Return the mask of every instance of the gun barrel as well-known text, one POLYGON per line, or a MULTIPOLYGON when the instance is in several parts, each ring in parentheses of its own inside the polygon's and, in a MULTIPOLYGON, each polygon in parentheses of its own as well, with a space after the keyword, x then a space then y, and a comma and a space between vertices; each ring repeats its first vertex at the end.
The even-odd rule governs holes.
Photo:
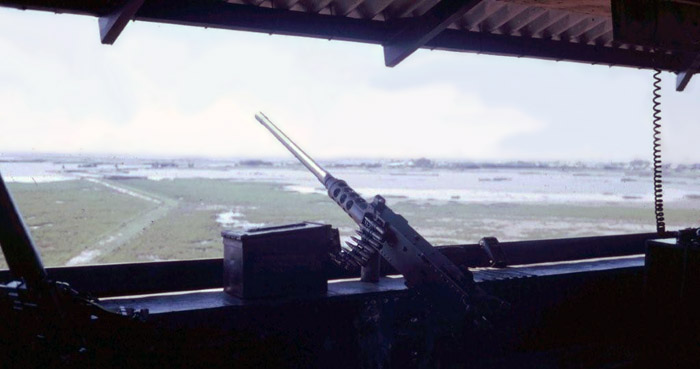
POLYGON ((321 183, 325 185, 326 180, 329 176, 329 174, 280 130, 261 112, 258 112, 255 116, 256 120, 271 132, 295 157, 308 169, 314 174, 321 183))

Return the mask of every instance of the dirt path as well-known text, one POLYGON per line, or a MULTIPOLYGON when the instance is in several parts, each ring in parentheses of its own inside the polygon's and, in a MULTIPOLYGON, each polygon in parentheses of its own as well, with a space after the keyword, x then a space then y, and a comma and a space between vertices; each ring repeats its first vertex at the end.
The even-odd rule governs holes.
POLYGON ((137 190, 124 185, 93 178, 83 178, 86 180, 106 187, 111 190, 149 202, 155 205, 152 209, 143 212, 130 219, 124 221, 117 230, 104 235, 94 245, 86 245, 85 249, 79 254, 68 260, 65 265, 69 266, 93 263, 98 262, 135 237, 148 227, 155 221, 167 215, 167 213, 178 205, 178 201, 161 195, 155 195, 141 190, 137 190))

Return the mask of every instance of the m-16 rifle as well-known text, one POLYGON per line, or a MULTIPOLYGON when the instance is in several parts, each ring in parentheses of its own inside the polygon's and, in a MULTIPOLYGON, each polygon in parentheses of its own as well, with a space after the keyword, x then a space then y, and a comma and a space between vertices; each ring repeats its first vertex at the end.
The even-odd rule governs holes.
POLYGON ((357 232, 359 238, 353 237, 354 243, 347 242, 348 247, 333 257, 338 263, 348 266, 365 266, 377 254, 381 255, 389 264, 404 276, 406 285, 410 288, 420 288, 461 302, 469 312, 475 312, 476 305, 483 306, 484 301, 499 301, 487 295, 474 283, 472 273, 466 268, 460 269, 434 247, 409 225, 406 219, 386 206, 384 197, 377 195, 370 204, 364 199, 344 181, 334 177, 320 166, 270 121, 261 111, 255 117, 267 129, 326 187, 329 196, 361 227, 357 232))

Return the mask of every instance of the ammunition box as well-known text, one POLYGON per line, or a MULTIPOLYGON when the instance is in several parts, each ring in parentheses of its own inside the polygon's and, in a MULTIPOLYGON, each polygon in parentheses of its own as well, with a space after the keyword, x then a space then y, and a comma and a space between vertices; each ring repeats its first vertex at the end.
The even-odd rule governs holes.
POLYGON ((224 247, 224 288, 227 293, 240 298, 249 299, 272 297, 284 297, 315 294, 324 294, 327 290, 327 267, 330 262, 329 253, 339 251, 338 231, 329 225, 305 222, 303 223, 250 229, 242 232, 228 231, 222 232, 224 247))

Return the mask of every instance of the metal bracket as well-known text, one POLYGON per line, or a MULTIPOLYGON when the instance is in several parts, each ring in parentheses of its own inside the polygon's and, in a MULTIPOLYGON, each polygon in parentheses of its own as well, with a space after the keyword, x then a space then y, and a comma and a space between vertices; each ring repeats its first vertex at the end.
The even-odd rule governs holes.
POLYGON ((480 247, 484 250, 488 257, 490 266, 496 268, 505 268, 507 265, 507 260, 505 254, 500 246, 499 241, 494 237, 483 237, 479 242, 480 247))
POLYGON ((106 15, 102 16, 98 19, 101 41, 102 44, 112 45, 116 40, 127 25, 128 21, 132 19, 144 2, 144 0, 126 0, 121 7, 106 15))

